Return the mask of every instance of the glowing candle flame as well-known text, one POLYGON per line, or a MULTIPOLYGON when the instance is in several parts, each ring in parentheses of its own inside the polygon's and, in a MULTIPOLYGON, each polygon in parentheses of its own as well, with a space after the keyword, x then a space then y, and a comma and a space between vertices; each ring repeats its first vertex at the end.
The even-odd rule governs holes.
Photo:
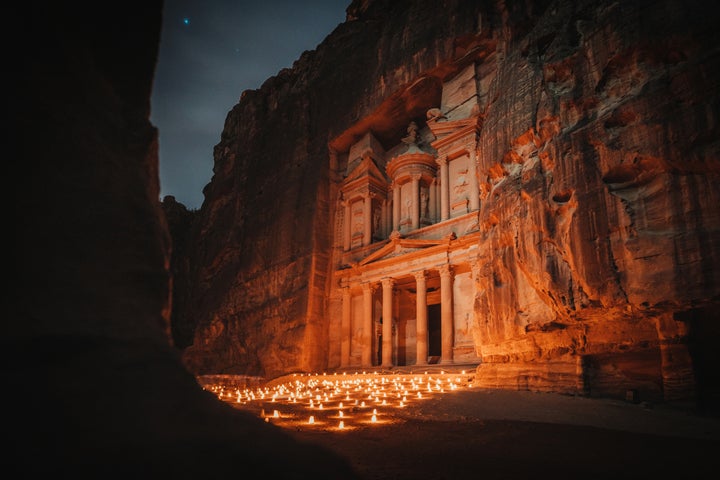
POLYGON ((371 418, 371 422, 374 423, 378 422, 377 421, 377 417, 374 413, 371 418))
POLYGON ((339 425, 339 429, 344 429, 344 422, 342 421, 340 421, 339 425))
POLYGON ((274 410, 273 417, 275 418, 279 418, 279 412, 278 410, 274 410))
POLYGON ((340 411, 339 412, 339 417, 341 417, 341 419, 344 415, 342 410, 340 411))
POLYGON ((314 416, 310 416, 309 419, 308 423, 310 424, 314 424, 315 422, 314 416))

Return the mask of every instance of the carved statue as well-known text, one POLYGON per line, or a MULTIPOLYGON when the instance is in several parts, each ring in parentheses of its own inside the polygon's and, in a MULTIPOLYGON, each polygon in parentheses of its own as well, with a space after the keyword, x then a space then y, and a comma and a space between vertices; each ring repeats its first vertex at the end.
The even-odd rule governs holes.
POLYGON ((429 214, 428 208, 429 198, 428 193, 423 189, 420 195, 421 197, 421 218, 428 218, 429 214))
POLYGON ((413 121, 411 121, 407 129, 407 137, 402 138, 402 142, 409 145, 417 144, 417 136, 418 128, 417 124, 413 121))

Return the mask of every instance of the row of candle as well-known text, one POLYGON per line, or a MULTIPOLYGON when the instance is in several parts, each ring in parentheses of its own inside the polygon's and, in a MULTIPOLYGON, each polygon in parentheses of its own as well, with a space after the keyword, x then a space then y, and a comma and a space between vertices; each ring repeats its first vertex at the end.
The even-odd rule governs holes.
POLYGON ((453 374, 428 375, 427 373, 418 375, 344 374, 333 380, 333 376, 312 374, 294 375, 292 379, 271 387, 267 385, 253 389, 212 385, 205 387, 224 401, 246 410, 254 405, 285 404, 286 410, 282 415, 279 408, 273 408, 273 415, 266 415, 264 408, 260 409, 260 417, 266 421, 289 427, 304 425, 320 428, 348 429, 346 422, 352 419, 354 426, 385 424, 396 421, 397 409, 402 409, 415 402, 472 385, 464 370, 461 375, 453 374), (371 414, 357 415, 370 406, 374 407, 371 414), (294 412, 308 410, 312 413, 306 417, 294 412), (378 407, 384 410, 383 421, 379 421, 378 407))

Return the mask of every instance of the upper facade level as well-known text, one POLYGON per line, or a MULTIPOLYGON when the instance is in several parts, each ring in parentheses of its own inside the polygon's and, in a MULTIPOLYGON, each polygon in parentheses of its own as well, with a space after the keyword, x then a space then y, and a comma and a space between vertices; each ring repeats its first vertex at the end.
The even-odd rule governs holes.
POLYGON ((481 125, 474 65, 470 65, 454 77, 441 84, 440 104, 426 108, 423 117, 411 119, 400 139, 386 149, 370 128, 348 148, 343 178, 339 189, 338 224, 342 251, 340 265, 357 262, 382 246, 392 237, 410 237, 420 239, 437 239, 449 234, 461 235, 467 227, 453 228, 451 224, 468 222, 467 215, 480 208, 480 198, 476 170, 477 138, 481 125))

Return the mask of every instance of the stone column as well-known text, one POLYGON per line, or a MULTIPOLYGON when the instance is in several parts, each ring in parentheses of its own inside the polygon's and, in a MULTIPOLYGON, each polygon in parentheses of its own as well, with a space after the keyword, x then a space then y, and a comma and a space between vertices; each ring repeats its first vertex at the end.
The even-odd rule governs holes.
POLYGON ((391 230, 391 218, 390 203, 386 198, 383 202, 383 237, 386 238, 388 237, 391 230))
POLYGON ((362 340, 361 365, 364 367, 372 367, 372 346, 373 334, 372 301, 373 286, 369 283, 365 283, 362 285, 363 293, 363 317, 362 340))
POLYGON ((437 197, 436 192, 437 188, 437 181, 436 179, 431 182, 429 186, 429 217, 434 224, 437 220, 437 197))
POLYGON ((449 177, 447 156, 441 156, 437 161, 440 167, 441 173, 440 185, 441 209, 441 221, 446 221, 449 217, 449 177))
POLYGON ((419 228, 420 220, 420 202, 419 185, 420 175, 412 175, 411 184, 412 203, 411 222, 411 227, 414 231, 419 228))
POLYGON ((383 337, 382 342, 382 367, 388 367, 392 366, 392 353, 393 347, 392 336, 393 292, 394 280, 391 278, 384 278, 382 281, 383 297, 383 322, 382 333, 383 337))
POLYGON ((363 242, 363 246, 366 246, 372 243, 372 201, 371 196, 368 191, 364 198, 364 225, 363 242))
POLYGON ((445 264, 439 268, 441 283, 441 363, 446 364, 453 363, 453 338, 454 334, 453 315, 453 279, 451 265, 445 264))
POLYGON ((340 366, 345 367, 349 366, 351 337, 351 317, 352 299, 350 289, 348 286, 342 288, 342 308, 341 331, 340 366))
POLYGON ((345 221, 343 228, 343 247, 344 251, 349 251, 351 246, 351 237, 352 233, 351 229, 352 219, 351 217, 352 213, 350 202, 347 200, 343 202, 344 208, 345 221))
POLYGON ((427 299, 426 296, 426 278, 424 270, 419 272, 415 272, 415 276, 417 288, 416 301, 416 365, 424 365, 427 363, 428 353, 427 299))
POLYGON ((392 223, 393 227, 393 231, 399 231, 399 227, 401 208, 401 195, 400 186, 397 182, 393 182, 392 188, 393 190, 393 218, 392 223))
POLYGON ((474 145, 468 145, 469 161, 469 167, 468 171, 469 179, 470 211, 477 211, 479 208, 479 189, 477 175, 476 152, 474 145))

